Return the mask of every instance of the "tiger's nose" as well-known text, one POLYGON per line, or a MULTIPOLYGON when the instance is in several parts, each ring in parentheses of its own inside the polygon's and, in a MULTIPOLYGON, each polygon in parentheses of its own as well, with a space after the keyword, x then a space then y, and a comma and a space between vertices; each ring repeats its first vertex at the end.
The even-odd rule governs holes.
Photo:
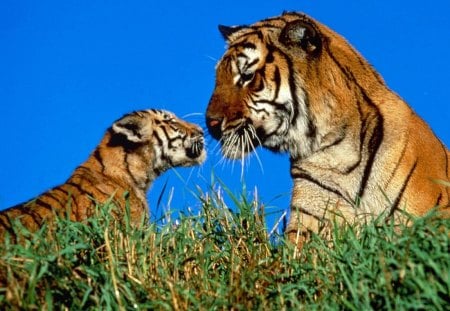
POLYGON ((221 118, 215 118, 207 117, 206 120, 207 127, 210 134, 214 139, 218 140, 221 138, 222 134, 221 128, 222 120, 221 118))

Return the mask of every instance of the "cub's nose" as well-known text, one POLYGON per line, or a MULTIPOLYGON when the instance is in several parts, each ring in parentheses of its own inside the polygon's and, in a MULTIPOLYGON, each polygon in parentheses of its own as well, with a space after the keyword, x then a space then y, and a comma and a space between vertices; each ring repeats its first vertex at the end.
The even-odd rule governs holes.
POLYGON ((221 131, 222 120, 223 119, 219 118, 206 117, 206 123, 208 130, 208 131, 213 138, 217 140, 219 140, 222 136, 222 129, 221 131))
POLYGON ((189 158, 194 159, 195 159, 201 156, 204 150, 204 143, 203 136, 198 136, 200 137, 195 138, 195 140, 191 145, 190 147, 186 149, 186 154, 189 158))

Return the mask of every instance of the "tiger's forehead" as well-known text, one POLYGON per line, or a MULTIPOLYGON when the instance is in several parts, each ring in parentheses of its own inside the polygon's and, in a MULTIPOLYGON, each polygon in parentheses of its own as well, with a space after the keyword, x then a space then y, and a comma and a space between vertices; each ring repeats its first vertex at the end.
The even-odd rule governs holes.
POLYGON ((145 111, 151 116, 158 119, 172 119, 176 118, 175 114, 172 112, 167 110, 159 109, 150 109, 145 111))
POLYGON ((178 119, 174 113, 173 112, 161 109, 148 109, 144 110, 138 110, 125 115, 121 118, 123 119, 127 117, 134 116, 139 118, 146 119, 163 120, 178 119))
POLYGON ((242 33, 236 40, 230 41, 227 50, 224 55, 224 58, 230 57, 234 58, 238 58, 242 56, 253 58, 254 57, 258 57, 264 47, 265 37, 263 33, 259 31, 251 31, 242 33))
POLYGON ((245 28, 230 36, 228 40, 228 51, 236 51, 244 49, 254 49, 258 48, 260 44, 266 40, 268 36, 274 32, 279 32, 279 28, 275 28, 271 26, 267 26, 257 27, 250 26, 245 28))

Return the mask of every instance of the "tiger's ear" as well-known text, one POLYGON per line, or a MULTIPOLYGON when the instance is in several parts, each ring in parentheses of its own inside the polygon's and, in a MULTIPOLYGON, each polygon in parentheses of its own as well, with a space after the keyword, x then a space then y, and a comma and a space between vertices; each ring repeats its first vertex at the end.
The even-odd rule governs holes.
POLYGON ((219 25, 218 27, 219 31, 223 37, 228 42, 231 36, 232 35, 242 29, 246 28, 246 26, 234 26, 230 27, 230 26, 219 25))
POLYGON ((145 141, 144 124, 143 119, 137 115, 131 114, 123 117, 114 123, 111 128, 113 133, 116 138, 121 137, 126 139, 126 141, 133 143, 141 143, 145 141))
POLYGON ((288 23, 283 30, 280 35, 280 42, 286 45, 291 46, 297 46, 301 47, 304 51, 310 55, 316 55, 321 52, 322 44, 322 39, 321 35, 316 27, 311 23, 307 21, 303 20, 297 20, 288 23))

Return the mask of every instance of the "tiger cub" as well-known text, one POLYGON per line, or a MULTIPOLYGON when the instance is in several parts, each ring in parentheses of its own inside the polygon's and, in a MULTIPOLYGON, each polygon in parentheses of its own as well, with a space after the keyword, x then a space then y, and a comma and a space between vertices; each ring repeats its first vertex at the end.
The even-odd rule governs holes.
POLYGON ((151 109, 133 112, 124 116, 115 122, 106 132, 103 138, 86 162, 77 167, 70 178, 65 183, 46 192, 26 203, 15 206, 0 212, 0 238, 9 230, 13 235, 12 220, 19 219, 24 226, 33 231, 41 227, 42 223, 51 219, 57 214, 64 217, 68 216, 71 220, 80 221, 93 215, 95 203, 103 203, 111 199, 120 210, 124 211, 126 204, 129 204, 131 221, 138 224, 144 215, 150 211, 146 198, 146 193, 154 180, 165 171, 173 167, 198 165, 205 160, 204 139, 202 129, 196 125, 183 121, 169 111, 151 109))
POLYGON ((387 216, 399 220, 404 211, 412 215, 422 215, 437 205, 448 216, 450 201, 450 188, 440 181, 450 181, 450 153, 429 127, 401 98, 388 88, 382 78, 356 50, 341 36, 305 14, 292 12, 258 22, 250 26, 218 27, 227 42, 228 48, 216 67, 216 84, 206 112, 206 122, 211 136, 221 141, 224 156, 240 159, 260 145, 276 152, 286 152, 290 155, 291 173, 294 185, 291 201, 291 211, 287 231, 289 239, 301 245, 311 231, 317 232, 321 224, 333 219, 353 223, 369 217, 387 216))

